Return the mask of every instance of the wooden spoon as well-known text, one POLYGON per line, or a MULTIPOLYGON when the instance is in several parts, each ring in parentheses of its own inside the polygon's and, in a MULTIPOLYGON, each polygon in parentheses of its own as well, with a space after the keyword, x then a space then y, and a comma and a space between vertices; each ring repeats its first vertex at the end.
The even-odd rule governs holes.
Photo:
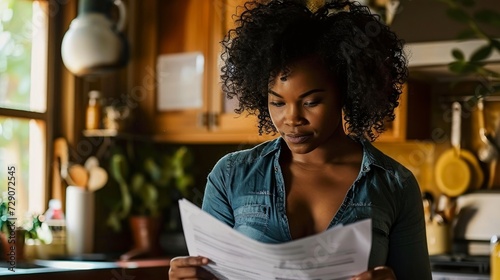
POLYGON ((99 166, 99 162, 98 158, 94 156, 91 156, 85 161, 84 166, 85 168, 90 171, 93 167, 99 166))
POLYGON ((89 174, 88 187, 89 191, 96 191, 104 187, 107 182, 108 178, 108 174, 104 168, 98 166, 94 166, 89 170, 89 174))
POLYGON ((78 164, 74 164, 69 167, 68 172, 68 177, 70 177, 72 182, 74 182, 74 185, 85 188, 87 188, 87 184, 89 179, 89 174, 87 170, 82 165, 78 164))

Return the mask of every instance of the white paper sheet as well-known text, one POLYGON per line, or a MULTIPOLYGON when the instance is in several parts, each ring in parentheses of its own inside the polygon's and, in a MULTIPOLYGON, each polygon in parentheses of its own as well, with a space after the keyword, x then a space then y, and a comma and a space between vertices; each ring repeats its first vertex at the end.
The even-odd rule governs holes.
POLYGON ((318 234, 289 242, 278 244, 267 244, 256 241, 229 227, 187 200, 181 198, 179 205, 184 233, 190 256, 203 256, 209 258, 212 262, 205 267, 220 279, 243 280, 264 280, 268 279, 291 280, 323 280, 346 279, 367 270, 371 243, 371 218, 344 226, 338 226, 318 234))

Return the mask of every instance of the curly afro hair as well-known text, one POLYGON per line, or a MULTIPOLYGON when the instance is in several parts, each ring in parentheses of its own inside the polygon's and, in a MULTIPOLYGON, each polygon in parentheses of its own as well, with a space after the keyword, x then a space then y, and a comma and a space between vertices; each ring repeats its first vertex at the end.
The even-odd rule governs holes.
POLYGON ((385 130, 384 121, 394 120, 394 109, 399 105, 398 100, 408 76, 407 61, 403 51, 404 42, 381 21, 379 16, 371 14, 368 8, 358 3, 343 0, 330 2, 313 12, 301 3, 283 0, 248 1, 244 6, 244 10, 236 21, 236 28, 229 31, 222 43, 223 50, 222 55, 223 65, 221 71, 222 90, 228 98, 237 98, 239 105, 235 112, 241 114, 245 111, 258 117, 259 134, 277 133, 268 111, 268 91, 278 73, 285 73, 293 62, 308 56, 318 56, 332 73, 332 78, 338 81, 342 95, 345 129, 349 135, 358 140, 367 139, 372 142, 385 130))

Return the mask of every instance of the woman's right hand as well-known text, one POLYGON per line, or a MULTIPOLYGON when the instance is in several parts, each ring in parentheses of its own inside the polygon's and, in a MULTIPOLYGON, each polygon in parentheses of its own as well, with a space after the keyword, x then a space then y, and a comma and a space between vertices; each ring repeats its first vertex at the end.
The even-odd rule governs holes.
POLYGON ((169 276, 169 280, 173 280, 188 279, 193 280, 197 279, 202 280, 214 280, 218 279, 209 272, 202 267, 209 263, 209 259, 201 256, 196 257, 190 256, 186 256, 184 257, 177 257, 173 258, 170 262, 169 276))

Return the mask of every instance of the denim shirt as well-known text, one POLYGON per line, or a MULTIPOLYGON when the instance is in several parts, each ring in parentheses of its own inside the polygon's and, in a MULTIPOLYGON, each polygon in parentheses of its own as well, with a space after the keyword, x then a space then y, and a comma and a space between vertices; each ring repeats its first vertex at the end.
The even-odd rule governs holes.
MULTIPOLYGON (((377 149, 369 141, 363 141, 363 157, 360 172, 347 193, 338 211, 331 220, 329 228, 339 224, 347 224, 368 218, 372 218, 372 245, 369 261, 369 267, 385 265, 393 269, 398 279, 413 279, 420 280, 431 279, 430 265, 427 248, 423 207, 420 190, 417 181, 411 172, 400 164, 377 149)), ((262 143, 253 148, 227 154, 218 161, 208 176, 202 207, 207 212, 236 230, 256 240, 267 243, 280 243, 292 240, 286 213, 286 200, 284 180, 279 162, 280 153, 284 142, 282 137, 262 143)))

